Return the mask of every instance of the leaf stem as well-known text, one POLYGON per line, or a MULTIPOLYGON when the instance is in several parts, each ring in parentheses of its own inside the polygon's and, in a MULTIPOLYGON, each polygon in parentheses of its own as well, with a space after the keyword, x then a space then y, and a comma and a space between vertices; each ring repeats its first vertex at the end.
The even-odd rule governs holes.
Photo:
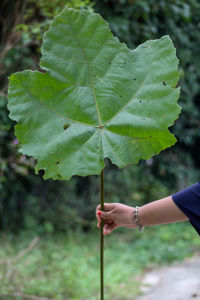
MULTIPOLYGON (((104 268, 104 240, 103 231, 104 221, 105 220, 101 219, 101 223, 100 240, 100 287, 101 295, 100 299, 103 300, 104 298, 104 272, 103 274, 104 268)), ((100 189, 101 205, 101 209, 103 212, 104 208, 104 169, 103 169, 100 176, 100 189)))

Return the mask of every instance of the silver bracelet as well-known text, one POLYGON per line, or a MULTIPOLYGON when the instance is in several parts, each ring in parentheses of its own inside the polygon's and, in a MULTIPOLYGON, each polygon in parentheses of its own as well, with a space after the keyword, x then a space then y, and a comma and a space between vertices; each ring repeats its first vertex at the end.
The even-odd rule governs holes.
POLYGON ((136 226, 140 232, 142 232, 144 228, 145 227, 141 225, 139 220, 139 216, 138 212, 139 208, 137 205, 134 210, 133 208, 134 220, 134 224, 135 222, 136 226))

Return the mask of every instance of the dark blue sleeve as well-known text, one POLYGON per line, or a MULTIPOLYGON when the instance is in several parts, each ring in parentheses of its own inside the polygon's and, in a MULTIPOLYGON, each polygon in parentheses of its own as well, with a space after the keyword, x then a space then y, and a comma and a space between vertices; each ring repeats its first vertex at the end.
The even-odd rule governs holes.
POLYGON ((179 192, 172 195, 172 198, 175 203, 189 219, 189 221, 193 226, 200 236, 200 182, 198 182, 187 188, 179 192))

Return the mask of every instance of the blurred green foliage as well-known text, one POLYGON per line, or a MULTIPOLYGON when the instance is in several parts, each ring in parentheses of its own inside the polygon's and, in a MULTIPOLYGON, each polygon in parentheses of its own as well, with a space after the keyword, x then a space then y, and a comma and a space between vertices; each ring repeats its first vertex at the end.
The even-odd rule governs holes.
POLYGON ((42 40, 43 34, 47 31, 50 24, 52 20, 66 5, 71 8, 81 9, 86 7, 88 10, 92 10, 91 0, 56 0, 52 1, 42 0, 37 1, 33 0, 29 0, 23 18, 24 22, 18 25, 16 29, 22 32, 22 38, 25 45, 35 44, 33 45, 38 47, 36 49, 40 54, 40 48, 42 40))
MULTIPOLYGON (((99 273, 98 269, 99 263, 99 255, 97 255, 99 247, 99 239, 96 231, 86 235, 78 231, 62 235, 45 235, 32 249, 29 243, 35 236, 22 233, 20 236, 6 235, 0 235, 2 243, 0 250, 0 296, 7 295, 4 299, 14 293, 25 294, 37 296, 58 299, 66 299, 75 300, 86 299, 95 300, 99 299, 99 273)), ((137 231, 122 228, 116 230, 117 233, 105 237, 105 299, 126 300, 133 300, 139 292, 139 286, 142 273, 148 269, 172 263, 174 260, 178 261, 195 253, 200 250, 199 245, 199 237, 191 226, 186 223, 180 223, 146 228, 142 234, 137 231)), ((19 300, 23 299, 23 297, 18 297, 19 300)))
POLYGON ((148 39, 154 39, 166 34, 170 35, 175 44, 180 61, 181 85, 182 90, 180 103, 183 108, 180 118, 172 129, 178 138, 178 143, 173 147, 164 151, 152 159, 140 162, 138 166, 130 166, 120 171, 108 161, 106 169, 106 202, 120 202, 132 205, 141 204, 161 198, 198 180, 200 173, 199 146, 200 146, 199 97, 200 68, 199 67, 200 37, 199 33, 200 3, 196 0, 183 1, 179 0, 163 0, 159 1, 153 0, 94 0, 94 6, 90 0, 56 0, 52 1, 42 0, 37 1, 31 0, 9 0, 0 2, 1 17, 0 22, 0 165, 0 229, 16 231, 25 229, 39 233, 59 231, 68 231, 72 229, 81 228, 86 231, 96 226, 94 211, 96 206, 99 202, 99 179, 96 175, 85 178, 73 177, 70 182, 50 181, 43 181, 41 173, 38 177, 34 173, 34 159, 21 155, 18 151, 19 145, 15 137, 13 128, 14 124, 8 117, 6 92, 8 83, 7 77, 12 73, 26 69, 39 69, 40 49, 42 35, 47 29, 53 17, 66 5, 76 8, 85 8, 97 11, 108 21, 113 32, 120 40, 126 42, 131 49, 148 39))

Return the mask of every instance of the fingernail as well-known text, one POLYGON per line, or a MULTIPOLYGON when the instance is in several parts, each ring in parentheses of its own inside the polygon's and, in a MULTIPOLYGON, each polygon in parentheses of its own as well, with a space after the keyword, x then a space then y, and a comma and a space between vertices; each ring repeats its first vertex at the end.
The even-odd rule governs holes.
POLYGON ((101 215, 101 211, 98 211, 98 215, 100 216, 101 215))

